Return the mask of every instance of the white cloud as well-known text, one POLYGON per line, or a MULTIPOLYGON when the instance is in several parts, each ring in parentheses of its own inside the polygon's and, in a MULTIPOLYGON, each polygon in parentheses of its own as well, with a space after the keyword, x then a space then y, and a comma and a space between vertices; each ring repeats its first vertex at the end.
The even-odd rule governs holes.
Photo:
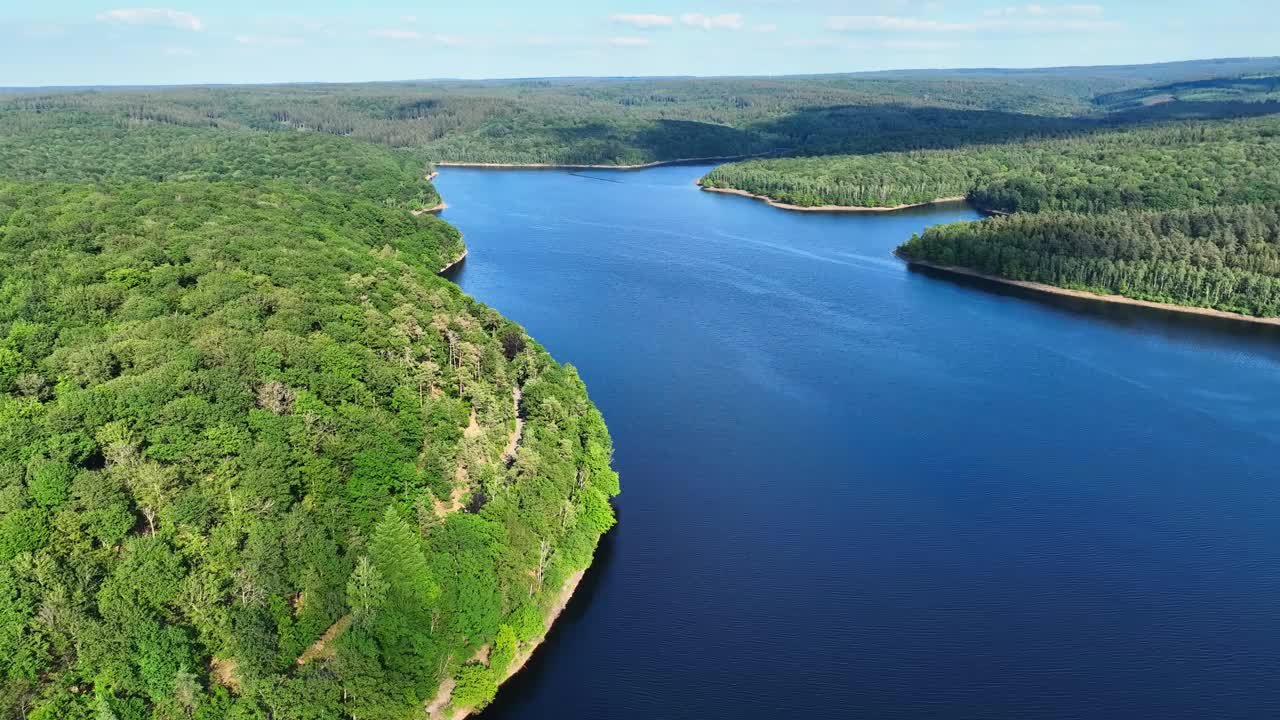
POLYGON ((1046 32, 1079 31, 1083 32, 1116 30, 1123 26, 1119 22, 1095 19, 1048 18, 1050 19, 1005 19, 982 23, 980 27, 984 29, 1021 31, 1032 32, 1041 31, 1046 32))
POLYGON ((563 37, 543 35, 535 35, 531 36, 525 36, 517 39, 515 44, 536 47, 549 47, 565 45, 568 41, 563 37))
POLYGON ((295 33, 322 33, 332 36, 349 31, 351 25, 350 21, 339 18, 308 16, 276 16, 259 18, 254 23, 261 33, 269 35, 289 35, 295 33))
POLYGON ((495 44, 495 40, 491 37, 457 35, 445 34, 436 34, 431 37, 432 41, 438 44, 451 47, 466 48, 492 48, 495 44))
MULTIPOLYGON (((1082 19, 1055 16, 1042 6, 1026 6, 1039 8, 1041 14, 1033 15, 1024 8, 1016 9, 1015 16, 997 15, 987 15, 987 19, 965 22, 951 22, 900 16, 838 16, 829 18, 827 24, 828 30, 848 32, 926 32, 933 33, 986 31, 1043 32, 1103 31, 1119 29, 1120 23, 1098 19, 1082 19)), ((1069 6, 1078 8, 1092 6, 1069 6)))
POLYGON ((240 35, 235 38, 239 44, 248 46, 276 48, 283 47, 291 47, 301 45, 304 41, 300 38, 288 36, 264 35, 240 35))
POLYGON ((653 14, 627 14, 615 14, 610 17, 611 21, 622 24, 630 25, 637 28, 644 29, 649 29, 667 27, 673 26, 675 21, 672 16, 653 14))
POLYGON ((416 23, 418 20, 417 16, 408 15, 400 17, 402 21, 408 23, 416 23))
POLYGON ((914 40, 891 40, 882 42, 881 46, 887 49, 910 51, 933 52, 954 49, 961 47, 961 43, 940 41, 914 40))
POLYGON ((651 45, 651 41, 649 38, 620 36, 607 39, 607 44, 617 47, 645 47, 651 45))
POLYGON ((200 31, 204 29, 202 19, 188 12, 169 9, 151 8, 126 8, 111 10, 97 14, 96 18, 100 21, 132 25, 139 25, 162 26, 194 31, 200 31))
POLYGON ((368 34, 373 37, 397 40, 418 40, 422 38, 422 34, 416 31, 409 30, 387 29, 380 29, 378 30, 371 30, 368 34))
POLYGON ((725 29, 738 30, 743 28, 744 20, 741 14, 734 13, 711 16, 698 13, 683 14, 680 19, 684 25, 708 30, 715 29, 725 29))
POLYGON ((959 23, 930 20, 908 17, 874 15, 872 16, 837 16, 829 18, 827 24, 828 29, 838 31, 909 31, 932 32, 959 32, 976 30, 980 26, 976 23, 959 23))
POLYGON ((767 33, 777 32, 778 26, 775 24, 760 24, 752 27, 752 32, 767 33))
POLYGON ((1105 12, 1103 6, 1096 4, 1080 4, 1053 6, 1047 6, 1039 4, 1028 4, 1023 6, 1014 6, 986 9, 983 14, 987 17, 1077 17, 1099 18, 1103 16, 1105 12))
POLYGON ((817 37, 789 38, 781 47, 800 49, 825 49, 854 51, 867 49, 867 44, 859 41, 827 36, 823 37, 817 37))

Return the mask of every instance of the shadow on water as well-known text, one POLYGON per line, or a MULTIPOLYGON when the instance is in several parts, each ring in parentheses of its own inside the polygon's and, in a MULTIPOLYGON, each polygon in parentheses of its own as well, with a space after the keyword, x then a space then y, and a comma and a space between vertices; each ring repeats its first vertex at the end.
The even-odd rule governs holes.
POLYGON ((443 272, 439 273, 441 277, 460 285, 462 276, 465 272, 467 258, 465 256, 449 267, 443 272))
POLYGON ((478 716, 487 720, 499 720, 517 715, 524 704, 544 682, 544 675, 553 669, 558 657, 563 658, 560 647, 567 629, 583 620, 613 563, 617 538, 623 526, 620 509, 615 504, 615 513, 619 518, 618 524, 601 538, 592 563, 565 609, 550 629, 545 639, 522 669, 503 684, 495 702, 478 716))
POLYGON ((1190 337, 1201 343, 1247 342, 1274 358, 1280 361, 1280 326, 1268 325, 1142 306, 1112 303, 1038 291, 971 276, 957 274, 918 265, 908 265, 910 271, 938 281, 942 281, 996 295, 1028 301, 1065 314, 1083 317, 1115 327, 1136 331, 1153 332, 1172 339, 1186 339, 1190 337))

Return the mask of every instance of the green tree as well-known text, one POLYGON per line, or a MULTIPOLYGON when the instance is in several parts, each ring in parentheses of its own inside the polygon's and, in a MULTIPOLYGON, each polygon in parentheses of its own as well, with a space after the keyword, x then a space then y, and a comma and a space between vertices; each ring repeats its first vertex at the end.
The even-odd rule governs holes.
POLYGON ((382 607, 386 600, 390 586, 376 566, 365 556, 360 556, 347 584, 347 596, 349 605, 358 618, 365 618, 382 607))
POLYGON ((489 666, 495 675, 500 678, 504 676, 515 656, 518 644, 516 633, 512 626, 505 624, 500 625, 489 656, 489 666))

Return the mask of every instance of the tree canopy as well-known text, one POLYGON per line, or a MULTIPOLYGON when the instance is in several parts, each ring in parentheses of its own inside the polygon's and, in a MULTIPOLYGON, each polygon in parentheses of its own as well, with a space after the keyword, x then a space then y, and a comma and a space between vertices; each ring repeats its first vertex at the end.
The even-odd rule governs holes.
POLYGON ((1063 210, 1094 212, 1124 208, 1168 209, 1212 204, 1280 202, 1280 116, 1235 121, 1178 123, 1005 144, 975 145, 957 149, 857 155, 755 160, 718 167, 702 180, 704 186, 744 190, 800 206, 832 205, 886 207, 927 202, 944 197, 967 196, 982 208, 1005 212, 1063 210))
POLYGON ((515 628, 538 627, 569 576, 589 565, 598 537, 614 523, 609 498, 618 492, 608 432, 574 369, 558 364, 518 327, 435 274, 464 249, 459 231, 437 218, 406 211, 433 198, 420 155, 313 133, 106 125, 84 115, 42 115, 4 121, 0 179, 0 703, 6 716, 33 718, 414 718, 449 678, 495 688, 505 669, 467 663, 482 646, 495 645, 509 664, 515 628), (523 430, 513 459, 504 454, 519 423, 523 430))

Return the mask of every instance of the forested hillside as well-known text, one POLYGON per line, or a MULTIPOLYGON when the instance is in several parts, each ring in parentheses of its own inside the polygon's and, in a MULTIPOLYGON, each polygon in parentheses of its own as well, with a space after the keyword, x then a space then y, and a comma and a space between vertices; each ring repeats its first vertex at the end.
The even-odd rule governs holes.
POLYGON ((1062 210, 1093 212, 1119 208, 1172 208, 1221 203, 1255 203, 1280 201, 1280 115, 1257 119, 1215 123, 1187 123, 1120 130, 1041 141, 973 146, 954 150, 745 161, 718 167, 701 181, 705 187, 740 189, 799 206, 831 205, 889 207, 965 195, 982 207, 1003 212, 1062 210))
POLYGON ((609 497, 619 492, 607 429, 573 368, 560 366, 518 327, 435 274, 464 250, 458 230, 434 217, 407 212, 435 200, 423 155, 315 133, 188 127, 115 120, 95 113, 22 111, 0 119, 0 199, 0 713, 36 719, 411 718, 486 705, 511 665, 530 651, 568 582, 590 563, 598 538, 614 522, 609 497))
POLYGON ((194 128, 289 130, 338 136, 396 147, 416 148, 435 161, 591 164, 635 164, 672 159, 758 154, 806 147, 823 151, 887 149, 960 142, 962 133, 980 129, 993 138, 1047 131, 1062 124, 1054 117, 1092 111, 1086 98, 1062 95, 1043 87, 991 80, 947 82, 836 78, 785 79, 689 79, 613 81, 517 81, 509 83, 443 83, 28 93, 0 99, 0 109, 20 116, 38 113, 74 113, 98 116, 99 122, 123 125, 158 124, 194 128), (894 129, 892 137, 873 133, 894 129))
POLYGON ((1239 77, 1217 78, 1181 82, 1101 95, 1094 100, 1095 104, 1114 110, 1140 108, 1169 103, 1268 102, 1280 101, 1280 73, 1239 77))
POLYGON ((414 209, 436 206, 441 200, 426 176, 431 167, 422 151, 386 148, 337 137, 312 133, 266 132, 230 129, 223 132, 154 122, 132 122, 90 112, 10 112, 0 112, 0 177, 80 182, 132 180, 177 181, 198 180, 251 182, 281 180, 311 188, 329 188, 356 194, 384 206, 414 209))
POLYGON ((1190 103, 1174 102, 1112 116, 1094 98, 1155 85, 1280 71, 1280 59, 1262 58, 1139 66, 1008 71, 993 70, 929 71, 764 78, 544 79, 477 82, 447 81, 367 84, 16 92, 0 95, 0 115, 72 112, 97 116, 96 124, 167 125, 192 128, 294 130, 417 150, 434 161, 625 165, 686 158, 765 154, 834 154, 955 147, 984 142, 1002 142, 1095 129, 1101 123, 1131 123, 1180 115, 1186 105, 1219 118, 1263 112, 1251 102, 1190 103))

